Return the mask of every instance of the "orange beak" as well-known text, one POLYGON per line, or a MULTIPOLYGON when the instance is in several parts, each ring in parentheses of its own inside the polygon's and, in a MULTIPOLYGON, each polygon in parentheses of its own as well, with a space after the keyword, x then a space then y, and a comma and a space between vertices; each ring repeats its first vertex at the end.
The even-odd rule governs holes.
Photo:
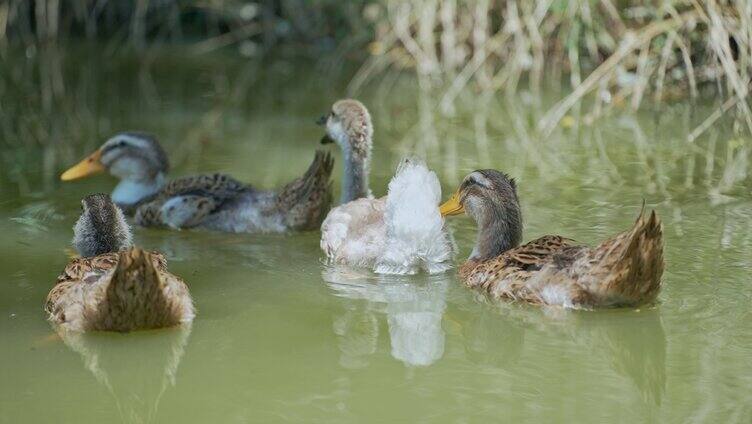
POLYGON ((457 191, 445 202, 440 206, 440 212, 442 216, 450 216, 457 215, 461 214, 465 212, 464 206, 460 203, 459 198, 459 191, 457 191))
POLYGON ((105 168, 101 162, 101 157, 102 155, 101 150, 97 150, 74 166, 64 172, 59 178, 63 181, 69 181, 81 178, 101 172, 105 170, 105 168))

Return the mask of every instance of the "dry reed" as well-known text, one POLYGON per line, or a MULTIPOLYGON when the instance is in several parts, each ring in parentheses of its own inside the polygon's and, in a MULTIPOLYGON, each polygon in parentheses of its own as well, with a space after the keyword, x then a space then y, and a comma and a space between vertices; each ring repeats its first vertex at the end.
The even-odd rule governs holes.
POLYGON ((440 91, 440 107, 446 113, 452 113, 455 98, 468 90, 514 93, 525 87, 535 95, 541 92, 544 80, 558 82, 562 76, 569 80, 572 90, 548 109, 537 124, 541 136, 549 136, 568 113, 586 103, 592 107, 585 120, 592 120, 616 106, 637 110, 650 97, 654 103, 687 99, 691 101, 706 92, 719 98, 718 108, 688 136, 691 142, 722 116, 732 112, 737 122, 752 133, 752 119, 747 98, 752 67, 752 3, 745 0, 712 0, 702 3, 695 0, 664 1, 652 4, 606 0, 566 2, 551 0, 481 0, 472 2, 453 0, 422 0, 412 1, 388 0, 374 13, 375 39, 370 46, 372 56, 353 80, 352 91, 384 69, 414 69, 422 85, 440 91))

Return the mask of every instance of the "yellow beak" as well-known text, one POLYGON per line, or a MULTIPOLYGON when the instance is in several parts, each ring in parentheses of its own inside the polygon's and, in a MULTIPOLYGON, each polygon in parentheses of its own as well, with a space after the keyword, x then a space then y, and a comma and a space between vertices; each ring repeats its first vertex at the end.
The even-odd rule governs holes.
POLYGON ((457 215, 461 214, 465 212, 464 207, 459 201, 459 191, 457 191, 445 202, 440 206, 440 212, 442 216, 448 216, 457 215))
POLYGON ((105 170, 105 168, 101 162, 101 150, 97 150, 74 166, 64 172, 60 178, 63 181, 69 181, 85 177, 105 170))

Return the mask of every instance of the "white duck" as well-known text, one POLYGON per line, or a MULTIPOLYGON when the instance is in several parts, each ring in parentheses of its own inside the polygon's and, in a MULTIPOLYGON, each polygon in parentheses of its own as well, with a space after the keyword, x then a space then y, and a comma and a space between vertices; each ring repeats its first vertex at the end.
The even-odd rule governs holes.
POLYGON ((357 100, 345 99, 336 102, 328 115, 321 118, 319 123, 326 126, 326 133, 321 143, 336 142, 344 153, 344 172, 341 205, 331 210, 322 224, 321 248, 332 262, 342 264, 371 268, 377 273, 388 274, 414 274, 421 270, 431 273, 443 272, 451 267, 450 261, 453 249, 451 239, 444 228, 444 222, 438 208, 441 196, 441 188, 436 174, 428 169, 422 161, 417 159, 404 159, 397 168, 397 172, 389 184, 387 196, 376 199, 372 196, 368 185, 373 129, 370 114, 364 105, 357 100))

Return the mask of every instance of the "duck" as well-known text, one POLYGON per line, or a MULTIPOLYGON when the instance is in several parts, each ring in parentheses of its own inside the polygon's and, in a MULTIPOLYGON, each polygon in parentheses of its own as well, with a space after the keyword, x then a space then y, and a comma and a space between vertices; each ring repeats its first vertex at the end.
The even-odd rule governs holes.
POLYGON ((459 277, 466 286, 486 293, 493 298, 575 309, 591 309, 603 307, 636 306, 654 302, 661 288, 661 279, 664 268, 662 230, 662 225, 655 211, 645 214, 644 207, 631 229, 620 233, 592 248, 560 235, 547 235, 521 245, 522 235, 522 217, 515 180, 502 172, 490 169, 473 171, 465 177, 457 190, 439 209, 444 217, 468 214, 478 226, 476 241, 470 257, 458 268, 459 277))
POLYGON ((71 181, 106 171, 120 180, 112 193, 113 201, 128 214, 133 216, 136 224, 146 227, 165 227, 175 229, 197 228, 231 233, 277 233, 318 229, 331 204, 331 185, 330 178, 333 167, 333 159, 329 153, 318 151, 305 174, 277 190, 261 190, 221 173, 187 176, 168 181, 169 161, 165 151, 153 135, 141 132, 121 132, 109 138, 98 149, 61 175, 62 181, 71 181))
POLYGON ((453 245, 450 235, 445 231, 444 222, 438 208, 441 198, 441 187, 437 176, 418 158, 405 158, 399 163, 394 176, 389 183, 387 196, 375 199, 369 186, 369 179, 373 132, 372 120, 369 111, 360 101, 353 99, 343 99, 334 103, 330 112, 319 119, 318 124, 325 126, 325 134, 321 140, 322 144, 337 143, 343 154, 343 179, 340 205, 331 210, 322 223, 320 245, 329 262, 363 268, 371 268, 375 273, 407 275, 423 271, 433 274, 443 272, 450 269, 453 245))
POLYGON ((131 231, 123 213, 107 194, 91 194, 81 200, 82 212, 74 227, 73 246, 80 256, 68 263, 47 296, 44 309, 48 320, 58 332, 82 333, 92 331, 109 331, 126 332, 134 330, 170 327, 190 324, 195 316, 195 311, 188 287, 183 280, 168 271, 165 257, 160 253, 146 251, 133 245, 131 231))

